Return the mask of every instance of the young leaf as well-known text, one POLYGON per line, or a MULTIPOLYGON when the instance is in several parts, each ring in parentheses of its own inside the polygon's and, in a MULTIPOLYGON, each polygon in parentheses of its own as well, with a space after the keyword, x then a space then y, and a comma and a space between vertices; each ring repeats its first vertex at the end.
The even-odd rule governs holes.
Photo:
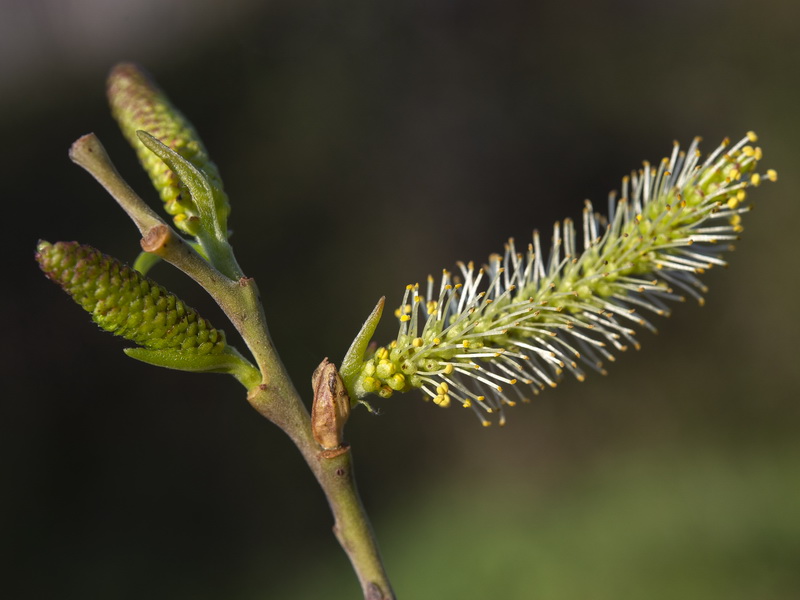
POLYGON ((216 354, 195 354, 173 349, 152 350, 145 348, 128 348, 124 349, 125 354, 134 359, 156 366, 184 371, 195 372, 221 373, 233 375, 248 389, 252 389, 261 382, 261 373, 229 345, 223 352, 216 354))
POLYGON ((341 364, 339 372, 349 393, 352 403, 357 404, 358 398, 365 395, 363 390, 356 387, 359 383, 359 378, 369 343, 380 320, 385 302, 385 297, 381 297, 363 325, 347 352, 341 364))
POLYGON ((227 215, 227 198, 219 195, 219 190, 215 189, 202 171, 195 167, 192 163, 145 131, 137 131, 137 137, 145 147, 160 159, 177 177, 181 184, 188 191, 188 198, 191 202, 190 208, 185 214, 191 214, 183 224, 194 235, 203 241, 205 234, 210 235, 218 241, 227 241, 226 221, 227 215))

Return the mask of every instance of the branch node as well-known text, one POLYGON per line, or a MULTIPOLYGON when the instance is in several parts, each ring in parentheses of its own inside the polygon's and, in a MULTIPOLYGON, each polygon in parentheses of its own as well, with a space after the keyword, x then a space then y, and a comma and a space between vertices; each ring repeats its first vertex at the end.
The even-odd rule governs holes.
POLYGON ((154 226, 147 230, 140 242, 142 249, 147 252, 159 255, 163 255, 165 250, 169 243, 176 238, 170 227, 164 224, 154 226))

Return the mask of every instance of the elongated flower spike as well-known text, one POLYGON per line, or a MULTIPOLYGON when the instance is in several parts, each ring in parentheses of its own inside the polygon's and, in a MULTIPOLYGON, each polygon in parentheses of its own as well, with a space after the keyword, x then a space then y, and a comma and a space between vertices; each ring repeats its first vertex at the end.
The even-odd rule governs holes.
POLYGON ((775 181, 778 175, 771 169, 762 175, 754 171, 762 156, 761 148, 751 146, 758 138, 752 131, 732 147, 727 139, 701 162, 698 137, 684 153, 675 142, 671 155, 655 165, 645 162, 642 168, 623 179, 620 197, 610 193, 608 218, 596 213, 589 200, 584 208, 582 241, 570 219, 554 225, 549 255, 545 259, 538 231, 523 252, 518 250, 513 239, 481 269, 472 264, 458 263, 459 276, 443 270, 438 286, 430 275, 424 290, 417 284, 407 286, 400 308, 394 313, 400 322, 397 339, 365 359, 350 392, 361 398, 371 393, 387 398, 398 392, 420 389, 425 398, 444 408, 454 403, 473 408, 484 426, 492 424, 487 415, 497 415, 500 425, 505 423, 504 409, 556 385, 565 370, 582 382, 585 367, 605 374, 605 361, 614 361, 614 352, 640 346, 634 336, 636 326, 656 330, 641 312, 665 316, 671 313, 666 301, 682 301, 684 293, 702 302, 706 288, 697 276, 713 266, 726 264, 720 255, 742 231, 741 215, 747 211, 747 188, 758 186, 764 179, 775 181))
POLYGON ((194 310, 151 280, 111 257, 103 254, 92 247, 74 242, 58 242, 54 244, 44 241, 39 243, 36 258, 48 278, 61 285, 72 298, 87 311, 101 328, 150 349, 171 348, 201 354, 222 352, 226 345, 224 332, 214 328, 194 310))
POLYGON ((196 131, 188 121, 172 104, 146 73, 134 64, 124 63, 116 66, 111 72, 108 81, 108 95, 113 115, 118 122, 123 133, 135 150, 139 159, 162 198, 167 213, 173 216, 174 223, 180 230, 191 235, 199 235, 200 213, 187 186, 169 166, 146 145, 137 132, 144 131, 178 154, 201 173, 208 182, 213 193, 213 203, 223 231, 230 208, 217 167, 210 160, 207 152, 196 131))
POLYGON ((38 245, 36 259, 48 278, 59 284, 82 308, 91 314, 94 321, 101 328, 135 343, 142 347, 125 350, 128 355, 148 363, 182 370, 231 373, 246 384, 259 381, 260 377, 256 369, 226 344, 225 332, 215 328, 195 311, 155 282, 111 257, 89 246, 71 242, 50 243, 42 240, 38 245))

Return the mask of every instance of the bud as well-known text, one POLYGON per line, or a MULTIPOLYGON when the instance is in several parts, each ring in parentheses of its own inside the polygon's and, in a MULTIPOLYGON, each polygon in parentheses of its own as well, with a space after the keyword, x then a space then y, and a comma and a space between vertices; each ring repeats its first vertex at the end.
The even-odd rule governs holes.
POLYGON ((58 284, 80 305, 91 314, 94 321, 103 329, 152 350, 170 349, 196 355, 219 354, 226 350, 225 332, 214 328, 194 310, 153 281, 115 259, 89 246, 71 242, 50 243, 42 240, 38 245, 36 259, 47 277, 58 284))
POLYGON ((312 434, 317 442, 325 449, 327 457, 331 458, 345 451, 347 446, 343 446, 343 430, 350 413, 350 399, 342 379, 335 365, 326 359, 317 367, 312 376, 312 385, 314 392, 311 417, 312 434))
POLYGON ((203 174, 213 191, 215 208, 223 230, 230 209, 220 176, 195 130, 185 117, 175 109, 163 93, 138 66, 131 64, 119 64, 111 71, 108 81, 108 94, 113 115, 118 122, 124 135, 135 149, 139 159, 162 198, 167 212, 172 215, 176 227, 191 235, 197 235, 199 228, 198 211, 187 188, 170 168, 140 141, 136 131, 145 131, 185 159, 203 174))

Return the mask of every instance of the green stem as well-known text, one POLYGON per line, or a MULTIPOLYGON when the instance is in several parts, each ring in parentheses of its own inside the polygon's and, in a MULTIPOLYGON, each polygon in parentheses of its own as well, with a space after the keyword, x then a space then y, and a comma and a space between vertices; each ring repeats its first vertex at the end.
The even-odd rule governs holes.
POLYGON ((135 224, 143 236, 152 228, 158 225, 165 225, 163 220, 135 193, 119 174, 102 144, 95 134, 91 133, 81 137, 72 144, 69 151, 69 158, 88 172, 102 185, 124 210, 135 224))
MULTIPOLYGON (((326 458, 312 435, 310 417, 274 347, 270 338, 263 309, 254 280, 243 278, 238 282, 232 282, 217 272, 180 238, 175 236, 176 243, 163 242, 163 246, 150 249, 186 273, 206 289, 218 303, 242 336, 254 357, 263 377, 259 385, 250 390, 248 400, 259 413, 282 429, 297 446, 326 495, 334 517, 334 533, 348 556, 361 584, 365 600, 392 600, 394 596, 382 563, 373 531, 357 491, 350 450, 333 458, 326 458)), ((154 230, 169 235, 171 230, 163 226, 154 230)))
POLYGON ((254 280, 243 278, 238 282, 232 282, 208 265, 192 248, 176 235, 177 244, 162 239, 157 241, 158 233, 170 235, 171 229, 164 226, 154 228, 152 239, 143 241, 143 248, 154 252, 186 273, 204 287, 218 303, 242 336, 264 377, 259 385, 250 390, 248 400, 259 413, 282 429, 297 446, 326 495, 334 517, 334 533, 348 556, 361 584, 365 600, 392 600, 394 596, 382 563, 373 531, 357 491, 350 450, 333 458, 326 458, 312 435, 310 417, 274 347, 270 338, 263 309, 254 280), (149 243, 153 244, 152 248, 145 247, 149 243))
POLYGON ((257 411, 283 429, 297 446, 325 493, 334 517, 334 534, 347 555, 359 579, 365 600, 393 600, 395 597, 381 559, 375 536, 357 490, 353 466, 352 455, 349 450, 332 458, 327 458, 312 436, 309 414, 298 397, 288 398, 281 395, 282 382, 289 382, 282 365, 276 365, 274 384, 263 384, 249 393, 248 400, 257 411))

